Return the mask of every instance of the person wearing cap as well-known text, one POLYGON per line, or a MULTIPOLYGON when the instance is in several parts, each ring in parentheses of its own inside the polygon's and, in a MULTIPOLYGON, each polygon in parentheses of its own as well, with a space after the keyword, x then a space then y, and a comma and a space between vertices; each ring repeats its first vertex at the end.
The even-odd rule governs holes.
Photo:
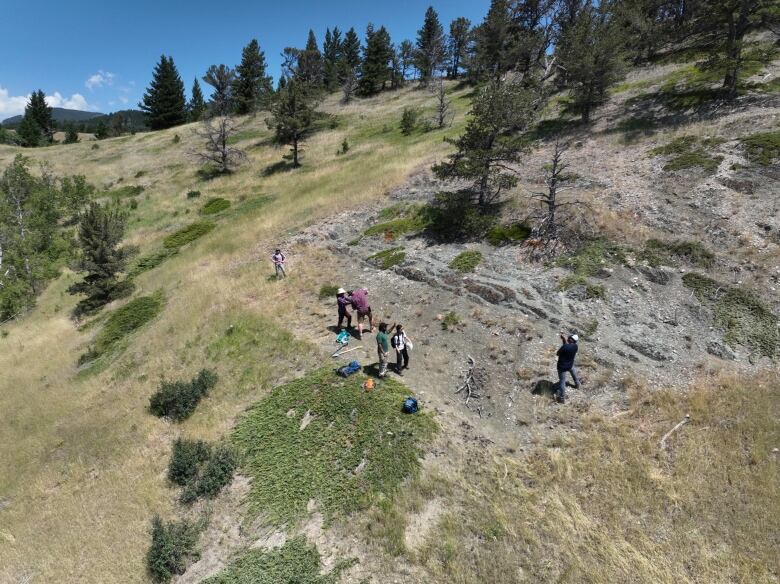
POLYGON ((274 265, 277 280, 280 276, 284 278, 286 275, 284 266, 286 259, 285 255, 283 254, 281 250, 277 248, 271 258, 274 265))
POLYGON ((351 329, 352 324, 352 316, 349 310, 349 307, 352 302, 352 298, 349 296, 344 288, 338 288, 337 293, 338 321, 337 329, 342 330, 342 323, 346 318, 347 324, 347 329, 351 329))
POLYGON ((574 383, 574 389, 579 388, 580 385, 574 367, 574 362, 578 347, 578 334, 572 334, 567 337, 562 331, 560 335, 562 343, 556 354, 558 358, 557 363, 557 369, 559 381, 557 396, 558 403, 565 403, 566 373, 570 374, 574 383))

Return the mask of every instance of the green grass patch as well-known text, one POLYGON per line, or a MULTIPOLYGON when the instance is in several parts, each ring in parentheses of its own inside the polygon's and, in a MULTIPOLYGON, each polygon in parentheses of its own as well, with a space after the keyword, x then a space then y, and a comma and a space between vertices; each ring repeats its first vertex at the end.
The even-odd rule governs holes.
POLYGON ((462 274, 465 273, 474 272, 476 267, 482 260, 482 255, 480 251, 474 250, 469 250, 459 253, 449 264, 450 268, 462 274))
POLYGON ((715 321, 724 331, 724 341, 733 346, 739 344, 751 349, 751 353, 773 358, 777 352, 780 341, 780 333, 777 316, 751 291, 741 288, 735 288, 722 284, 705 276, 689 272, 682 277, 683 283, 692 290, 701 303, 712 307, 715 321))
POLYGON ((320 300, 323 300, 335 298, 339 286, 327 284, 321 286, 318 296, 320 300))
POLYGON ((138 196, 140 194, 144 191, 144 187, 139 185, 128 185, 110 190, 98 194, 98 198, 107 197, 114 199, 120 199, 138 196))
POLYGON ((714 261, 714 254, 709 250, 700 242, 679 240, 669 242, 656 239, 649 239, 646 244, 640 255, 644 259, 653 267, 661 265, 674 265, 676 260, 682 260, 694 265, 704 267, 708 267, 712 265, 714 261))
POLYGON ((308 544, 303 535, 289 540, 280 548, 269 550, 256 549, 248 551, 218 574, 202 581, 203 584, 336 584, 344 570, 354 564, 354 560, 338 561, 333 570, 325 574, 321 574, 322 566, 321 557, 316 547, 308 544))
POLYGON ((379 215, 380 219, 386 219, 383 221, 368 228, 364 233, 365 236, 370 236, 383 235, 389 239, 394 239, 399 236, 407 233, 423 231, 430 223, 430 219, 426 209, 423 205, 406 205, 398 204, 383 210, 379 215))
POLYGON ((624 264, 626 260, 625 253, 621 246, 605 240, 595 240, 585 245, 572 255, 560 257, 557 261, 558 265, 571 268, 576 276, 586 278, 595 276, 603 269, 611 264, 619 263, 624 264))
POLYGON ((213 197, 215 198, 210 198, 202 208, 200 213, 204 215, 209 215, 218 213, 227 209, 231 206, 231 202, 226 199, 219 197, 213 197))
POLYGON ((362 389, 363 375, 341 378, 327 367, 279 387, 249 410, 239 422, 232 439, 243 456, 243 470, 254 481, 248 498, 253 514, 263 514, 271 523, 290 524, 305 516, 309 500, 316 499, 326 519, 368 507, 378 497, 393 493, 404 479, 418 473, 423 445, 435 432, 436 424, 427 412, 410 415, 401 413, 402 402, 410 390, 394 380, 380 380, 375 391, 368 393, 362 389), (309 424, 300 429, 307 411, 313 416, 309 424))
POLYGON ((665 145, 651 150, 651 155, 658 156, 670 156, 668 161, 662 168, 667 171, 673 171, 697 167, 710 171, 715 170, 724 157, 711 155, 708 150, 722 144, 723 140, 716 138, 710 138, 700 139, 695 136, 682 136, 665 145))
POLYGON ((531 233, 531 227, 524 223, 519 222, 507 225, 500 224, 493 227, 487 232, 486 239, 490 245, 499 246, 516 243, 523 241, 529 237, 531 233))
POLYGON ((740 139, 749 160, 763 166, 769 166, 778 158, 780 158, 780 131, 754 134, 740 139))
POLYGON ((215 224, 209 221, 199 221, 183 228, 166 237, 163 242, 164 247, 170 249, 177 249, 207 234, 214 229, 215 224))
POLYGON ((650 79, 641 79, 643 80, 631 81, 623 81, 614 85, 610 89, 610 94, 615 95, 629 91, 649 88, 651 86, 656 82, 656 80, 650 79))
POLYGON ((163 263, 167 259, 178 253, 178 248, 164 248, 138 258, 128 272, 128 278, 133 278, 144 272, 148 271, 155 268, 163 263))
POLYGON ((163 303, 163 295, 159 293, 154 295, 135 298, 120 308, 114 311, 106 320, 101 330, 96 336, 93 343, 88 352, 81 356, 79 363, 82 364, 96 359, 113 351, 128 336, 156 317, 162 309, 163 303))
POLYGON ((380 268, 384 270, 389 269, 403 262, 406 256, 405 250, 401 247, 396 247, 381 251, 369 256, 368 261, 380 268))

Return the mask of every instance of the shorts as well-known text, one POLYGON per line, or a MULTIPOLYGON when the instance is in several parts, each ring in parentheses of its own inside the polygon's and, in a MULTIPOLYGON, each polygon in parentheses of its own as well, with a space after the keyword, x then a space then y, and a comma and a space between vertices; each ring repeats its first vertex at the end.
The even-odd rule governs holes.
POLYGON ((358 323, 361 323, 366 317, 371 318, 372 314, 370 306, 367 311, 363 312, 364 311, 357 311, 357 319, 358 323))

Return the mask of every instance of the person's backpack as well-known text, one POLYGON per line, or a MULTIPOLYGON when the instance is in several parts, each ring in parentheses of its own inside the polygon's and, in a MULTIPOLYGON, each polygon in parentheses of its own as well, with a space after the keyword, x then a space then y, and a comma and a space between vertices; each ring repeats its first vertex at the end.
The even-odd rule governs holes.
POLYGON ((411 397, 407 397, 404 401, 402 408, 403 413, 412 414, 417 412, 419 408, 418 402, 415 398, 411 397))
POLYGON ((348 364, 337 369, 338 374, 343 377, 347 377, 359 371, 361 367, 358 361, 353 361, 348 364))

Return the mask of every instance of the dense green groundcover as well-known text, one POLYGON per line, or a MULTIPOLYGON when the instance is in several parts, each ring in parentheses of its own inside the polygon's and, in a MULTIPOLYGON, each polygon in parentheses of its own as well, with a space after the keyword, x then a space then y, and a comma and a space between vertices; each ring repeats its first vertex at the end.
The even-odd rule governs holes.
POLYGON ((170 249, 178 248, 207 234, 215 227, 215 223, 208 221, 200 221, 189 225, 167 236, 163 242, 164 247, 170 249))
POLYGON ((350 561, 339 562, 329 574, 320 574, 320 555, 315 546, 308 545, 302 536, 287 541, 281 548, 268 551, 258 549, 249 551, 231 564, 226 570, 205 580, 201 584, 277 584, 284 583, 307 584, 335 584, 343 570, 354 563, 350 561))
POLYGON ((323 368, 302 378, 279 387, 249 410, 237 425, 233 439, 242 457, 243 472, 252 478, 252 489, 249 497, 251 512, 265 515, 268 521, 279 524, 290 523, 306 515, 308 502, 314 498, 327 519, 369 506, 377 495, 392 493, 405 478, 417 474, 423 444, 435 433, 436 424, 428 413, 422 412, 412 415, 402 414, 401 407, 410 390, 394 380, 378 380, 373 392, 365 392, 361 386, 366 376, 357 374, 345 379, 337 376, 331 368, 323 368), (308 411, 313 418, 302 430, 302 423, 308 411))

